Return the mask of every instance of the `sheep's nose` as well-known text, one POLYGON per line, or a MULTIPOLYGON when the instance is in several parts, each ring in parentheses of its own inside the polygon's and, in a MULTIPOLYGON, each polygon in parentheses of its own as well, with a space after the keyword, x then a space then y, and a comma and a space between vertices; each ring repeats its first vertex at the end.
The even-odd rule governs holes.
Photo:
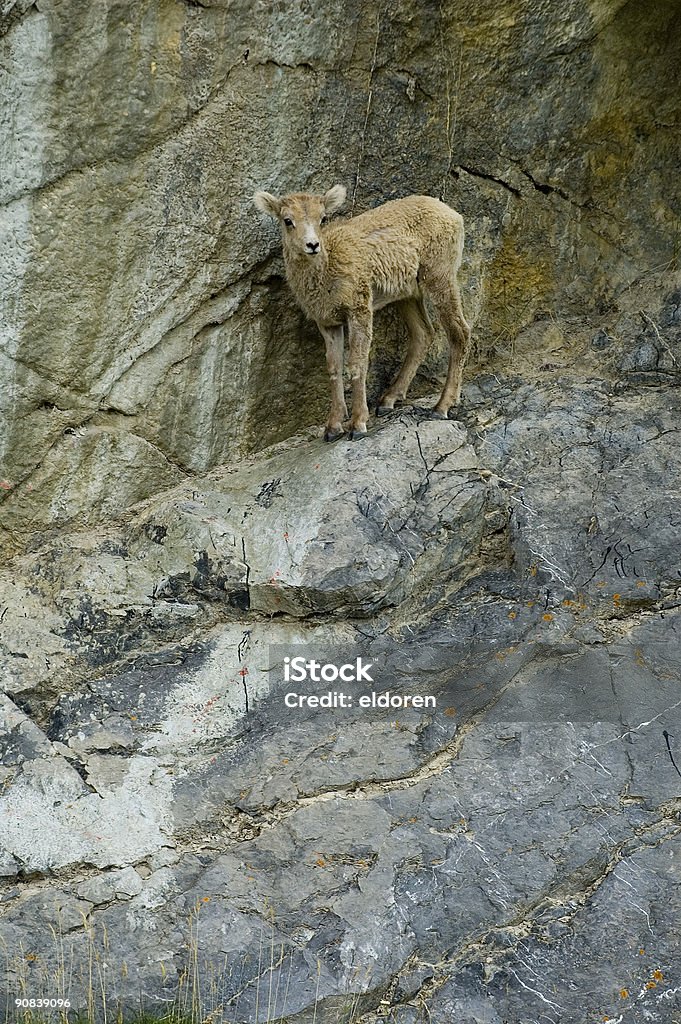
POLYGON ((320 243, 317 241, 310 241, 306 243, 306 247, 307 251, 311 254, 315 254, 318 252, 320 243))

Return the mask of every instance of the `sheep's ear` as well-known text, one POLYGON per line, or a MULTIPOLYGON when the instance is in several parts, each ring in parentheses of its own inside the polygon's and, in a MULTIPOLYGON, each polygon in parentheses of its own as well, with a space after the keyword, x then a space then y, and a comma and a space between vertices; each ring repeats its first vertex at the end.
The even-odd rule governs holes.
POLYGON ((341 185, 335 185, 324 194, 323 201, 325 210, 327 215, 331 215, 343 206, 346 199, 347 192, 345 187, 341 185))
POLYGON ((257 208, 262 212, 278 218, 281 210, 282 200, 267 192, 259 191, 253 196, 253 200, 257 208))

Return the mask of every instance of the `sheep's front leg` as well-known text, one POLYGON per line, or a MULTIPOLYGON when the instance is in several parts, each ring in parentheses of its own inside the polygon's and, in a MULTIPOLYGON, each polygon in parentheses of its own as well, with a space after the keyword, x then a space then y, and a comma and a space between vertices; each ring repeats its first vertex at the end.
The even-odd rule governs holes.
POLYGON ((353 396, 351 421, 349 430, 351 439, 356 440, 366 435, 369 413, 366 395, 366 380, 372 335, 372 314, 370 306, 356 313, 348 319, 349 347, 349 370, 352 382, 353 396))
POLYGON ((326 357, 331 387, 331 404, 329 416, 323 440, 329 442, 336 440, 344 433, 343 422, 349 416, 344 396, 343 375, 344 330, 342 324, 332 327, 319 327, 326 344, 326 357))

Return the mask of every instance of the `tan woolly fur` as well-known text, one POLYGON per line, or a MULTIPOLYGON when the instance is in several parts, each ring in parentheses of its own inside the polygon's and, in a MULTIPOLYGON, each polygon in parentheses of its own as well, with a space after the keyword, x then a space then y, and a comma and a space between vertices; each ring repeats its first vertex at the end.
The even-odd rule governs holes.
POLYGON ((345 432, 344 422, 348 417, 343 384, 344 349, 347 341, 349 373, 352 381, 352 407, 348 432, 353 440, 366 434, 369 413, 366 397, 366 379, 372 335, 373 311, 395 302, 409 329, 410 339, 406 358, 395 380, 379 400, 378 414, 385 414, 406 397, 407 390, 435 333, 423 300, 429 296, 450 342, 450 359, 445 387, 432 415, 445 419, 451 406, 459 401, 463 368, 470 343, 470 329, 464 317, 457 277, 463 251, 464 231, 462 215, 433 197, 415 195, 392 201, 354 217, 329 223, 329 218, 342 207, 346 197, 345 187, 336 184, 323 195, 296 193, 280 197, 259 190, 253 198, 257 208, 280 222, 287 281, 300 306, 316 323, 325 341, 332 401, 324 439, 335 440, 345 432))

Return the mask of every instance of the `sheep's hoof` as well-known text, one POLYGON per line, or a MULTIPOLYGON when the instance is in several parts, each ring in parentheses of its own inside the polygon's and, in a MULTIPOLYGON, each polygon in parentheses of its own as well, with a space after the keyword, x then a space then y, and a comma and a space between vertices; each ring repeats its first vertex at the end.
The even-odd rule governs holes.
POLYGON ((378 417, 382 417, 386 416, 395 411, 393 407, 387 406, 383 406, 379 405, 376 409, 376 414, 378 417))
POLYGON ((439 420, 448 420, 448 413, 442 412, 436 409, 432 409, 429 414, 429 418, 439 420))
POLYGON ((324 442, 333 442, 337 440, 343 436, 344 432, 343 430, 336 430, 332 431, 327 428, 324 434, 324 442))
POLYGON ((353 441, 359 440, 367 437, 367 433, 366 429, 360 430, 355 429, 351 431, 349 435, 349 439, 353 441))

